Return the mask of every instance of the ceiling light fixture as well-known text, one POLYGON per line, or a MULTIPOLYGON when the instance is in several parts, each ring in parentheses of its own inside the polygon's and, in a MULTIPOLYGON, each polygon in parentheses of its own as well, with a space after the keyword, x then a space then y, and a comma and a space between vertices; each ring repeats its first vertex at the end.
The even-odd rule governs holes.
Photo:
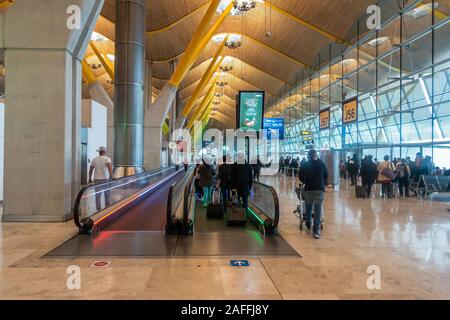
POLYGON ((228 83, 227 81, 219 81, 215 83, 217 84, 217 85, 221 87, 223 87, 229 84, 228 83))
POLYGON ((223 96, 223 93, 217 92, 213 95, 218 98, 219 98, 223 96))
POLYGON ((256 7, 256 1, 249 1, 235 0, 234 3, 234 9, 235 9, 242 12, 246 12, 256 7))
POLYGON ((226 66, 220 66, 219 69, 223 72, 229 72, 233 70, 233 66, 229 66, 225 65, 226 66))

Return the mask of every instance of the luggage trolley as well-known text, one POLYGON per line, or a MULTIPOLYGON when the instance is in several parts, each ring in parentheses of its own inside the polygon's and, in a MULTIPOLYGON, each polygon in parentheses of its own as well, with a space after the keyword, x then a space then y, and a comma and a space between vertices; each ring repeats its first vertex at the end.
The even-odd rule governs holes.
MULTIPOLYGON (((303 230, 303 224, 305 223, 306 219, 306 205, 302 195, 303 190, 303 186, 295 188, 295 192, 299 200, 299 204, 297 206, 296 210, 293 211, 293 214, 298 217, 300 222, 299 224, 300 230, 303 230)), ((324 212, 323 207, 322 210, 322 217, 320 227, 321 230, 323 230, 324 212)), ((311 217, 314 218, 314 212, 311 217)))

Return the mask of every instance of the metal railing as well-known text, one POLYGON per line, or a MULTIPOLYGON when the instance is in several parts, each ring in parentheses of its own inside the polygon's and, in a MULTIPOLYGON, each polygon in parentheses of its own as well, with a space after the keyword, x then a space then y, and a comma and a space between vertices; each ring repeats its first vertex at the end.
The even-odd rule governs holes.
POLYGON ((77 197, 74 206, 74 223, 79 229, 81 233, 90 233, 94 225, 94 220, 98 220, 107 214, 108 208, 115 206, 129 198, 136 197, 142 194, 143 190, 146 190, 166 178, 171 176, 179 170, 175 167, 162 168, 149 171, 139 174, 88 186, 82 188, 77 197))

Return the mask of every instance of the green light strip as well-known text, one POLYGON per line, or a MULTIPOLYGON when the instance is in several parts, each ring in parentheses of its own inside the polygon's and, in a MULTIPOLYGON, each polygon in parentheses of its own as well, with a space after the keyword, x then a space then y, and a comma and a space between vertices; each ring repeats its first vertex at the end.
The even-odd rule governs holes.
POLYGON ((252 209, 248 208, 248 211, 259 221, 262 226, 264 226, 264 221, 262 220, 261 219, 252 209))

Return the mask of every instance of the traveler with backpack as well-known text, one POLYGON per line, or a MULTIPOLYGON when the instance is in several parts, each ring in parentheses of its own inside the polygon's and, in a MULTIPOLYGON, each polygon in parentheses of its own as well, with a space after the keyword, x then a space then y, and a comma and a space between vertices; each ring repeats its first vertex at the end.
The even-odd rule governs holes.
POLYGON ((379 172, 378 176, 378 180, 382 185, 382 197, 392 198, 393 196, 393 182, 396 178, 396 176, 394 172, 395 168, 388 155, 384 156, 384 161, 379 164, 377 170, 379 172))
POLYGON ((399 189, 400 195, 401 197, 406 196, 404 197, 409 197, 409 180, 411 175, 411 171, 405 159, 400 159, 396 167, 396 172, 397 180, 399 184, 399 189))
POLYGON ((203 207, 206 208, 207 206, 211 201, 211 195, 213 183, 213 168, 207 161, 203 160, 202 159, 202 163, 198 169, 199 179, 199 185, 203 190, 203 207))
POLYGON ((237 190, 237 195, 239 200, 242 204, 243 208, 248 209, 248 199, 253 183, 253 176, 252 169, 250 165, 245 159, 244 154, 240 153, 239 152, 237 161, 232 167, 232 187, 237 190))
POLYGON ((372 155, 368 155, 364 161, 362 163, 360 171, 360 175, 362 182, 362 184, 365 190, 367 199, 368 198, 370 198, 373 184, 375 183, 378 175, 377 169, 377 165, 373 162, 373 158, 372 155))
POLYGON ((220 190, 221 194, 221 203, 225 206, 230 196, 231 187, 232 181, 232 165, 227 163, 226 162, 226 156, 223 156, 223 162, 218 168, 218 179, 217 188, 220 190))

